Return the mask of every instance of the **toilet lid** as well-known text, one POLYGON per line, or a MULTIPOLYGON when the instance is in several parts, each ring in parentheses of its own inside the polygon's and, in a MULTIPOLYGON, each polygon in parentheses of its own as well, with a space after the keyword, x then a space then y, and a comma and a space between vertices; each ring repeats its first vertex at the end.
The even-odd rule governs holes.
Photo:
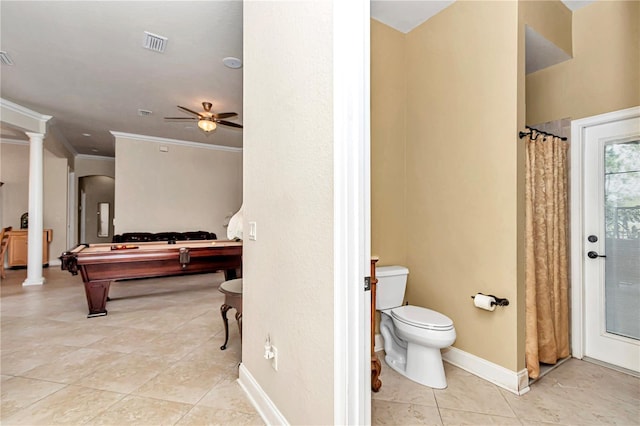
POLYGON ((407 324, 421 328, 444 331, 453 329, 453 321, 446 316, 438 312, 426 308, 408 305, 406 305, 391 309, 392 317, 407 324))

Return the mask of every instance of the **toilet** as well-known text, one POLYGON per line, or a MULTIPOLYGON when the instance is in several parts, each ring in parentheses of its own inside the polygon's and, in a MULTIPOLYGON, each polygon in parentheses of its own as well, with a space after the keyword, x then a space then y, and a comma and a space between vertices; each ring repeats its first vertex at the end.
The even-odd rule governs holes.
POLYGON ((384 339, 385 360, 388 365, 399 373, 416 382, 433 388, 442 389, 447 387, 446 379, 440 349, 445 348, 453 344, 456 338, 456 334, 452 319, 442 314, 426 308, 409 305, 402 305, 409 271, 405 266, 383 266, 376 268, 376 277, 378 281, 376 288, 376 309, 381 312, 380 331, 384 339))

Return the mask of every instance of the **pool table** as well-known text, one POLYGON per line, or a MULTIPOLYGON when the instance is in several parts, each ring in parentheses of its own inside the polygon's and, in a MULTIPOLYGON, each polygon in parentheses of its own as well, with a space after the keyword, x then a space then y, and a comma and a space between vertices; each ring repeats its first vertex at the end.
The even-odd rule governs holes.
POLYGON ((223 240, 191 240, 189 241, 147 242, 120 244, 109 243, 91 244, 82 244, 69 251, 63 253, 60 258, 62 270, 67 270, 74 276, 80 271, 83 279, 89 311, 88 318, 107 315, 106 305, 111 281, 139 278, 156 277, 215 272, 223 270, 227 281, 238 277, 237 271, 242 269, 242 242, 223 240))

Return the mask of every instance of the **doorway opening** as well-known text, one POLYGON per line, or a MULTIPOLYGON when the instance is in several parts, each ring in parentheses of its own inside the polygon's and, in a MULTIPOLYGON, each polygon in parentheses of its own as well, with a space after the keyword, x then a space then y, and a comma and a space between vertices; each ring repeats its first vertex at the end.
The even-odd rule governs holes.
POLYGON ((115 192, 115 179, 108 176, 98 175, 79 177, 78 192, 79 196, 78 203, 79 214, 78 215, 78 234, 80 243, 106 243, 111 242, 114 230, 113 219, 115 192))

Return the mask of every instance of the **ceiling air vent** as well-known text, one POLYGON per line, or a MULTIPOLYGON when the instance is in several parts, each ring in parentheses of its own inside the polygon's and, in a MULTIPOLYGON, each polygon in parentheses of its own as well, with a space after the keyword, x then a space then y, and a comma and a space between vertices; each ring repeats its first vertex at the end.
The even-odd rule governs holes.
POLYGON ((163 53, 165 50, 168 38, 145 31, 144 32, 145 36, 144 37, 143 47, 147 49, 161 53, 163 53))
POLYGON ((138 109, 138 115, 141 116, 150 116, 152 113, 152 111, 148 110, 138 109))
POLYGON ((8 53, 4 51, 0 51, 0 63, 4 65, 12 65, 14 64, 10 57, 9 57, 8 53))

